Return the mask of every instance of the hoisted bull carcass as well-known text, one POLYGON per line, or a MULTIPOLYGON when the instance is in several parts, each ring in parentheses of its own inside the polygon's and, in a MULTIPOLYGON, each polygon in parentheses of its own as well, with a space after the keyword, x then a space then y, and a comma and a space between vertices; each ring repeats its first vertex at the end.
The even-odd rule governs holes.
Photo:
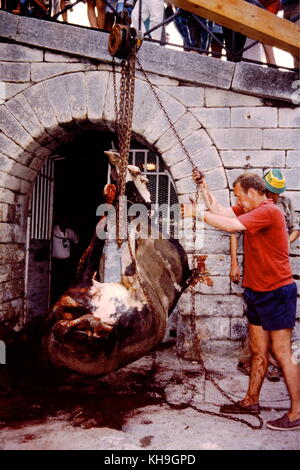
MULTIPOLYGON (((99 221, 94 237, 81 259, 78 267, 76 280, 52 308, 48 318, 49 330, 43 341, 44 349, 48 358, 53 365, 66 368, 84 375, 102 375, 118 369, 146 354, 161 342, 165 334, 168 318, 175 306, 182 292, 186 288, 191 275, 186 254, 179 242, 173 239, 153 239, 131 238, 130 245, 126 241, 122 250, 122 270, 119 282, 101 282, 96 278, 100 260, 103 250, 104 240, 99 239, 96 234, 100 224, 107 222, 103 216, 99 221)), ((129 202, 150 203, 150 196, 146 184, 146 179, 137 167, 129 166, 127 170, 126 191, 129 202)), ((118 154, 108 153, 112 164, 118 169, 118 154)))

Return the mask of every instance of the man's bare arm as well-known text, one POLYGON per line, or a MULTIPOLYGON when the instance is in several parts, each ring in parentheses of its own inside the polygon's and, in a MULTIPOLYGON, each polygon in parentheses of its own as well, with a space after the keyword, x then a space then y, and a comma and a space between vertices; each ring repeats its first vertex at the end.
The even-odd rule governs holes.
POLYGON ((209 211, 204 211, 204 221, 215 228, 229 232, 244 231, 246 230, 246 227, 235 217, 230 217, 222 215, 216 214, 214 214, 209 211))

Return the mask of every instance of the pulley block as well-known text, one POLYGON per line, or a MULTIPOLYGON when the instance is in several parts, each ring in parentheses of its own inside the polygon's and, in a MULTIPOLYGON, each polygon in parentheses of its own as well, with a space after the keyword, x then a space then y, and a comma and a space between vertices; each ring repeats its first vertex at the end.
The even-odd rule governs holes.
POLYGON ((141 36, 136 32, 135 28, 132 28, 128 25, 115 24, 109 36, 108 47, 109 53, 114 57, 121 59, 126 59, 129 55, 135 42, 137 43, 137 49, 141 46, 142 42, 141 36))

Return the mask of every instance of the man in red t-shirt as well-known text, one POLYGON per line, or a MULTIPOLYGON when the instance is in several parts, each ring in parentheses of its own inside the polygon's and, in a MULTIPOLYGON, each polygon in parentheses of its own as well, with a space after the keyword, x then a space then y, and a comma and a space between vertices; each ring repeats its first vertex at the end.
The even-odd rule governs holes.
POLYGON ((288 251, 288 237, 283 213, 271 200, 266 198, 266 190, 264 180, 257 175, 250 173, 245 173, 239 176, 233 184, 237 205, 226 208, 220 205, 208 189, 201 172, 194 171, 193 177, 195 182, 201 185, 209 210, 204 212, 204 221, 215 228, 229 232, 244 231, 244 274, 243 285, 245 289, 244 296, 247 307, 246 313, 249 321, 249 337, 251 353, 251 369, 248 390, 244 399, 237 403, 221 406, 221 412, 232 414, 260 414, 259 397, 262 384, 268 368, 270 346, 282 369, 291 400, 291 407, 288 413, 276 420, 267 422, 267 426, 271 429, 282 430, 300 429, 300 378, 298 365, 293 361, 291 349, 291 332, 295 324, 297 289, 292 277, 288 251))

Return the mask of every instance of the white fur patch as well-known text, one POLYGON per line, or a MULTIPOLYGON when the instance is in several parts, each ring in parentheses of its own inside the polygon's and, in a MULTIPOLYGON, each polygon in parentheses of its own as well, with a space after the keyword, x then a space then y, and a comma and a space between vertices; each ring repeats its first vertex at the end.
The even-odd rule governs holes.
POLYGON ((93 284, 90 290, 92 312, 95 317, 99 318, 104 322, 112 325, 117 322, 121 315, 128 309, 136 308, 140 311, 143 307, 143 304, 132 299, 130 293, 122 284, 116 283, 101 283, 93 279, 93 284))

